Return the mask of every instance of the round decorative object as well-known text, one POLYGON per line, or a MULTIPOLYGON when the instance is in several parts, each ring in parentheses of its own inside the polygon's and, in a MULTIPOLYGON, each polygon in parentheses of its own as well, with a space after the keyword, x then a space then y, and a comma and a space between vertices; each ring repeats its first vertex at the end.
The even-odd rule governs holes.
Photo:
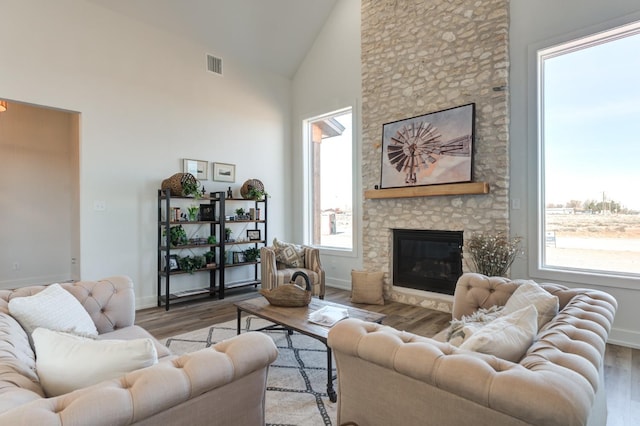
POLYGON ((245 181, 240 190, 241 196, 246 199, 250 199, 251 197, 250 193, 251 189, 255 189, 257 190, 264 191, 264 186, 262 182, 260 180, 256 179, 250 179, 246 181, 245 181))
POLYGON ((192 174, 188 173, 177 173, 162 181, 161 188, 163 190, 170 189, 171 196, 183 196, 183 187, 185 183, 193 185, 197 185, 198 183, 197 179, 192 174))

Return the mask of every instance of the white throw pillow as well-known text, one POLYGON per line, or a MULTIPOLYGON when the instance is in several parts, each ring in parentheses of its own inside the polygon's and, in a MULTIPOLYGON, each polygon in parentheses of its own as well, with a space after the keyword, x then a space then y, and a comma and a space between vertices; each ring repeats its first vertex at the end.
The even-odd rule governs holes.
POLYGON ((43 290, 32 296, 14 298, 10 300, 8 306, 10 314, 19 322, 29 335, 39 326, 53 330, 64 331, 97 336, 98 332, 93 321, 88 313, 78 300, 69 292, 56 283, 48 286, 43 290))
POLYGON ((538 329, 542 328, 544 325, 557 315, 559 308, 559 299, 549 293, 533 281, 526 281, 518 287, 507 301, 504 307, 503 314, 506 315, 517 311, 529 305, 533 304, 538 312, 538 329))
POLYGON ((57 396, 107 380, 120 377, 129 372, 154 365, 157 361, 157 352, 151 339, 147 338, 128 340, 96 340, 75 335, 46 329, 39 327, 32 334, 36 355, 36 370, 43 388, 48 397, 57 396))
POLYGON ((460 345, 460 349, 470 350, 496 356, 500 358, 514 362, 518 362, 531 345, 538 330, 537 323, 537 318, 538 314, 533 304, 510 314, 498 318, 474 333, 470 338, 466 340, 460 345))

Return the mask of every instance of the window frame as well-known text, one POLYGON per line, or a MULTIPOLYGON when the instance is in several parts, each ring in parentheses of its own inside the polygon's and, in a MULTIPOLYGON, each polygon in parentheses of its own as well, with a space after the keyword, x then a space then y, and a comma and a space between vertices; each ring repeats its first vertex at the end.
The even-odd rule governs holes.
POLYGON ((360 207, 357 201, 358 197, 359 179, 357 175, 359 162, 358 143, 357 109, 355 103, 347 103, 340 107, 332 108, 331 111, 318 114, 306 114, 302 120, 303 168, 303 203, 304 207, 303 218, 303 238, 305 244, 320 249, 322 253, 347 257, 357 257, 359 252, 360 212, 360 207), (341 114, 347 112, 351 112, 351 147, 352 161, 351 165, 352 175, 352 234, 351 248, 344 248, 329 246, 325 246, 313 243, 313 181, 312 177, 313 161, 311 150, 311 138, 309 132, 309 124, 314 121, 341 114))
POLYGON ((604 27, 583 29, 580 33, 569 34, 529 46, 528 52, 530 77, 528 90, 529 102, 528 139, 532 142, 533 156, 535 163, 531 177, 531 203, 533 210, 529 222, 529 235, 534 237, 529 239, 528 245, 529 259, 529 275, 533 278, 572 283, 578 282, 596 286, 638 289, 638 276, 633 274, 602 271, 543 265, 545 244, 545 208, 544 199, 545 189, 544 138, 543 133, 544 125, 543 102, 544 89, 543 84, 544 78, 543 59, 552 57, 602 44, 632 35, 640 34, 640 21, 618 22, 614 25, 610 23, 604 27))

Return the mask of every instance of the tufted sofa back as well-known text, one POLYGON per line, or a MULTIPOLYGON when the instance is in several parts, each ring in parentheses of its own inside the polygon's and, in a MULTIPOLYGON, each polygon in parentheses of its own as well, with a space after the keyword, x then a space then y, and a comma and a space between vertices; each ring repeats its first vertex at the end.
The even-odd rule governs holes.
MULTIPOLYGON (((123 276, 114 276, 97 281, 81 281, 70 283, 61 283, 61 286, 78 299, 90 315, 95 324, 97 329, 100 334, 113 331, 117 329, 133 325, 135 320, 135 300, 133 283, 129 277, 123 276)), ((20 288, 13 290, 0 290, 0 313, 8 313, 8 303, 12 298, 30 296, 42 291, 46 286, 41 285, 20 288)))

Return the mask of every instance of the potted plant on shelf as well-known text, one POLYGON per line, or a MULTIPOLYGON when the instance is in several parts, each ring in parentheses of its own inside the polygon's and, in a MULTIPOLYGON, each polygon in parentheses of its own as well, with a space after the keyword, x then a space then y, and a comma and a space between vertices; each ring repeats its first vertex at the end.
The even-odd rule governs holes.
POLYGON ((206 262, 207 269, 208 268, 212 268, 216 266, 215 259, 215 251, 206 251, 204 255, 206 262))
POLYGON ((225 241, 228 242, 232 242, 231 236, 233 231, 232 230, 231 228, 225 227, 225 241))
POLYGON ((188 213, 188 217, 189 221, 196 221, 199 210, 199 206, 191 206, 187 208, 188 213))
POLYGON ((187 272, 191 274, 196 270, 202 268, 205 264, 205 256, 186 256, 184 257, 179 257, 178 262, 180 269, 187 272))
POLYGON ((217 244, 217 239, 215 235, 210 235, 207 239, 207 244, 217 244))
MULTIPOLYGON (((188 238, 186 232, 181 225, 179 225, 170 227, 169 233, 170 245, 173 246, 177 246, 184 245, 188 243, 188 238)), ((166 236, 166 229, 163 233, 163 236, 166 236)))
POLYGON ((260 249, 256 247, 252 247, 243 251, 245 258, 246 262, 256 262, 260 257, 260 249))

